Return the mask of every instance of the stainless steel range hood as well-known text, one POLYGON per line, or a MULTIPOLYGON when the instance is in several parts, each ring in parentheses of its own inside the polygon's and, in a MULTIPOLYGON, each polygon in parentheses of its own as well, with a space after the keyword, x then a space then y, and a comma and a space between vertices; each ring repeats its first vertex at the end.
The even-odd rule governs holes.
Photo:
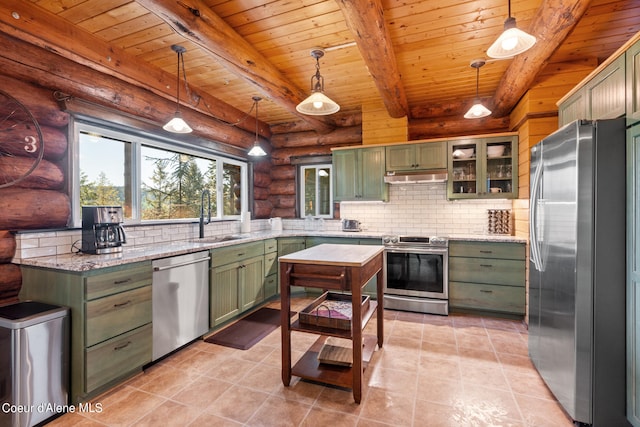
POLYGON ((428 170, 417 172, 388 172, 384 177, 384 182, 391 184, 402 184, 425 183, 447 182, 448 174, 446 169, 435 169, 433 170, 428 170))

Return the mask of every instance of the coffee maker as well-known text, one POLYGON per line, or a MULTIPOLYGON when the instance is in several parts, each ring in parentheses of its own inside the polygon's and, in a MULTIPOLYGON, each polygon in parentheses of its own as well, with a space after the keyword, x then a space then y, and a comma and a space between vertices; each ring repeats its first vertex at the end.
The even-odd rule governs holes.
POLYGON ((82 252, 93 254, 106 254, 122 252, 122 245, 126 243, 126 237, 123 229, 121 225, 124 219, 122 206, 82 206, 82 252))

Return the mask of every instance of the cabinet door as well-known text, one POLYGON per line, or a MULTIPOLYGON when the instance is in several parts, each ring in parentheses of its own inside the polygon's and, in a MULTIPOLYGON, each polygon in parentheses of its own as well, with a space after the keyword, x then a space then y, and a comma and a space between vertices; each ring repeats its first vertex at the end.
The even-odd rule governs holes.
POLYGON ((635 426, 640 426, 640 380, 640 324, 638 320, 640 316, 640 251, 637 244, 640 238, 640 124, 628 129, 627 140, 627 262, 627 308, 626 312, 627 320, 627 385, 627 418, 635 426))
POLYGON ((210 326, 213 327, 222 323, 240 313, 239 282, 239 271, 241 263, 237 262, 211 269, 210 280, 210 326))
POLYGON ((404 145, 387 146, 385 156, 386 171, 404 171, 413 170, 416 166, 415 145, 409 144, 404 145))
POLYGON ((448 198, 453 199, 477 198, 479 192, 477 175, 482 166, 479 160, 482 156, 479 140, 475 141, 471 139, 460 141, 450 141, 448 145, 448 165, 449 179, 447 180, 448 198))
POLYGON ((587 92, 585 88, 582 88, 564 101, 559 107, 559 127, 562 127, 567 124, 579 119, 591 119, 590 115, 588 111, 587 92))
POLYGON ((447 182, 448 199, 509 198, 516 198, 518 186, 518 164, 517 157, 518 151, 517 136, 487 138, 450 141, 448 148, 448 164, 449 178, 447 182))
POLYGON ((438 142, 419 144, 415 145, 415 159, 416 169, 422 170, 431 169, 445 169, 447 166, 447 157, 446 142, 442 141, 438 142))
POLYGON ((260 303, 264 300, 264 257, 257 257, 242 261, 239 274, 239 284, 241 291, 242 311, 247 310, 260 303))
POLYGON ((637 42, 626 51, 626 111, 627 125, 630 125, 640 121, 640 41, 637 42))
POLYGON ((357 150, 340 150, 332 152, 333 183, 334 185, 334 201, 355 200, 359 189, 359 185, 357 168, 358 160, 357 150))
POLYGON ((379 200, 388 201, 388 186, 384 183, 385 165, 385 147, 374 147, 370 148, 334 151, 332 155, 333 172, 334 200, 341 201, 379 200))
POLYGON ((586 86, 589 102, 589 106, 592 120, 616 118, 624 116, 626 104, 625 99, 625 55, 622 55, 596 75, 586 86))
POLYGON ((482 149, 483 157, 480 178, 480 193, 483 198, 517 198, 518 182, 518 150, 517 137, 510 138, 488 138, 484 140, 482 149))
POLYGON ((359 173, 360 175, 361 188, 359 200, 377 200, 388 201, 388 184, 384 183, 385 165, 385 147, 375 147, 358 150, 360 151, 359 173))

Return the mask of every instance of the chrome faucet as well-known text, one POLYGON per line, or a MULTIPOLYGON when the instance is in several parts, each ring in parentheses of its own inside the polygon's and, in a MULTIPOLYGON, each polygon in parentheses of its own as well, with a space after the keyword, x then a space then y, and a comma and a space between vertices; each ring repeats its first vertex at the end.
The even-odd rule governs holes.
POLYGON ((211 203, 210 190, 206 189, 202 191, 201 198, 201 205, 199 223, 199 238, 204 238, 204 225, 211 223, 211 203), (204 208, 204 199, 206 193, 208 201, 208 213, 206 222, 205 223, 204 213, 205 209, 204 208))

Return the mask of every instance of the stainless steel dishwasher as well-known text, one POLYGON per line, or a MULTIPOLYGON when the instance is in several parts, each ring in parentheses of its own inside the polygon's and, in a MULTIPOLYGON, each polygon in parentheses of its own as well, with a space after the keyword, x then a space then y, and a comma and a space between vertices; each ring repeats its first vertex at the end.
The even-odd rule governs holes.
POLYGON ((208 276, 210 255, 208 251, 204 251, 155 260, 152 262, 153 270, 152 295, 152 311, 153 331, 152 360, 156 360, 178 348, 203 335, 209 331, 209 283, 208 276))

